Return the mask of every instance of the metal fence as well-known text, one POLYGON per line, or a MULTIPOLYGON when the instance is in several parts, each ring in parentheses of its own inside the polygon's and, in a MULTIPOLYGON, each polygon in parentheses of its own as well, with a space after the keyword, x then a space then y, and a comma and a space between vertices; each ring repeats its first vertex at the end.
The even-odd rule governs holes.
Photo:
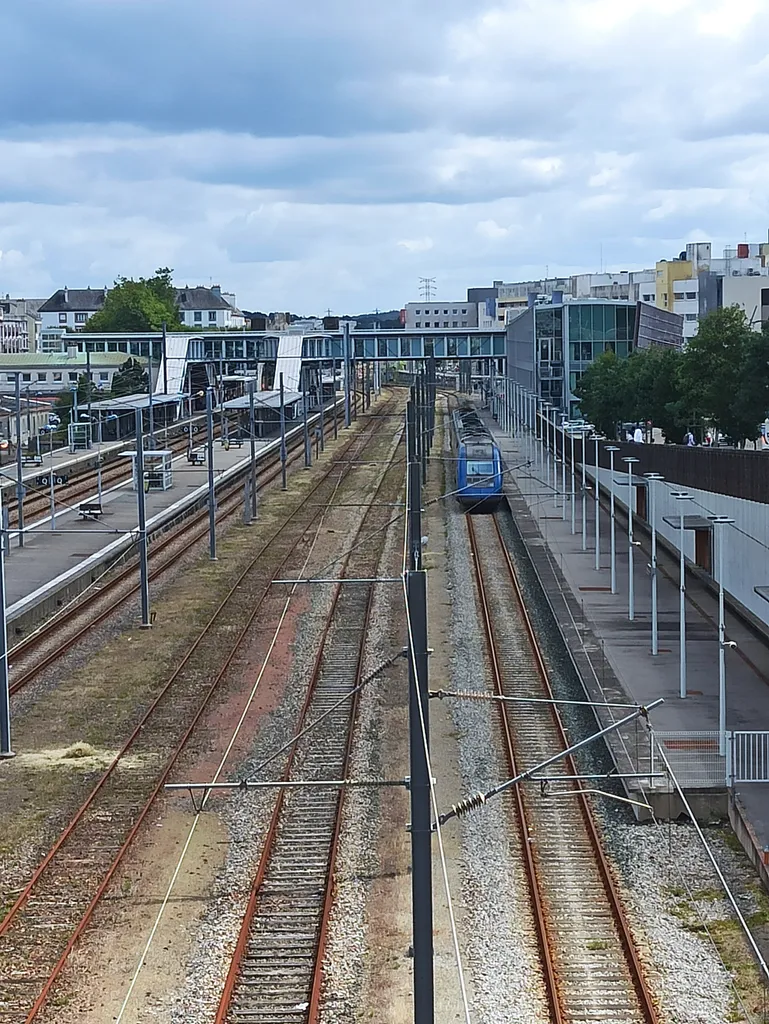
POLYGON ((732 784, 741 783, 769 782, 769 732, 745 731, 736 731, 731 734, 730 755, 730 763, 727 770, 727 776, 732 784))
MULTIPOLYGON (((719 731, 660 731, 654 730, 655 756, 661 749, 681 787, 724 787, 727 779, 727 758, 719 755, 719 731)), ((665 769, 661 757, 654 770, 661 771, 665 769)))

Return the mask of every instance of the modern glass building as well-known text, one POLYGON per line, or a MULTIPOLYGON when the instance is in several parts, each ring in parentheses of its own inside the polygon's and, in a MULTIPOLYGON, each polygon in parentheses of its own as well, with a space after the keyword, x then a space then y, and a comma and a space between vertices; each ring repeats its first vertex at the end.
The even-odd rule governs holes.
POLYGON ((507 355, 509 374, 526 388, 533 391, 571 417, 576 414, 578 403, 573 391, 581 375, 594 359, 606 351, 614 351, 618 357, 626 357, 632 349, 635 328, 636 302, 618 300, 576 299, 558 303, 531 306, 507 325, 507 355))

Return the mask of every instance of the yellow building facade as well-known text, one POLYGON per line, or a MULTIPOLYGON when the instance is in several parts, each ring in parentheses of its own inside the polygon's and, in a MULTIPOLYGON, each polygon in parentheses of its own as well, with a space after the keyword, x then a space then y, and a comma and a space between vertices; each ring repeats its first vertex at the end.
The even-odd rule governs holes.
POLYGON ((668 261, 664 260, 656 263, 655 301, 657 307, 672 312, 674 308, 674 290, 673 286, 675 281, 690 280, 693 276, 693 263, 689 260, 674 260, 668 261))

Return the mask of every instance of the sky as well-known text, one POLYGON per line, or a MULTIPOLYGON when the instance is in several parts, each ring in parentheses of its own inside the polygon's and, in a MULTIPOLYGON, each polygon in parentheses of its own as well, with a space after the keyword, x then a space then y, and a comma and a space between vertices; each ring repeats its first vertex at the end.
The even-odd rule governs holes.
POLYGON ((438 299, 462 298, 468 286, 603 269, 638 269, 678 254, 688 241, 711 240, 716 254, 739 241, 765 241, 769 224, 769 54, 769 0, 386 0, 23 0, 4 7, 0 92, 0 295, 47 297, 57 288, 110 285, 117 276, 147 276, 160 266, 172 266, 177 284, 221 284, 246 309, 349 313, 395 308, 419 297, 419 277, 435 277, 438 299))

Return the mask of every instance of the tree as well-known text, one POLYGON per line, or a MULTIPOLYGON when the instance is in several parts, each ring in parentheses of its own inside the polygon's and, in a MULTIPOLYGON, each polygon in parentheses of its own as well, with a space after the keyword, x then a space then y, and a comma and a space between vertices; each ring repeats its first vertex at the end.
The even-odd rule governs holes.
POLYGON ((111 397, 117 397, 147 392, 149 388, 149 377, 147 372, 139 361, 129 357, 113 375, 111 387, 111 397))
MULTIPOLYGON (((692 415, 691 426, 701 426, 708 422, 718 431, 741 442, 745 436, 746 423, 736 400, 741 387, 743 371, 753 332, 743 311, 737 306, 715 309, 701 320, 697 335, 690 340, 683 355, 678 376, 684 409, 692 415)), ((754 437, 757 429, 755 424, 748 431, 749 436, 754 437)))
POLYGON ((745 438, 756 439, 761 425, 769 412, 769 324, 765 323, 760 332, 752 331, 745 342, 740 376, 741 380, 732 405, 733 424, 728 435, 739 443, 745 438))
POLYGON ((608 351, 599 356, 584 372, 576 385, 575 393, 579 399, 582 413, 600 432, 611 438, 615 437, 617 424, 627 415, 630 404, 627 385, 629 376, 627 360, 620 360, 614 352, 608 351))
POLYGON ((138 332, 159 331, 165 321, 168 331, 177 331, 183 329, 176 301, 176 293, 171 280, 172 271, 168 268, 159 268, 152 277, 135 280, 121 277, 116 280, 114 287, 107 292, 104 306, 87 321, 84 330, 90 332, 138 332))

